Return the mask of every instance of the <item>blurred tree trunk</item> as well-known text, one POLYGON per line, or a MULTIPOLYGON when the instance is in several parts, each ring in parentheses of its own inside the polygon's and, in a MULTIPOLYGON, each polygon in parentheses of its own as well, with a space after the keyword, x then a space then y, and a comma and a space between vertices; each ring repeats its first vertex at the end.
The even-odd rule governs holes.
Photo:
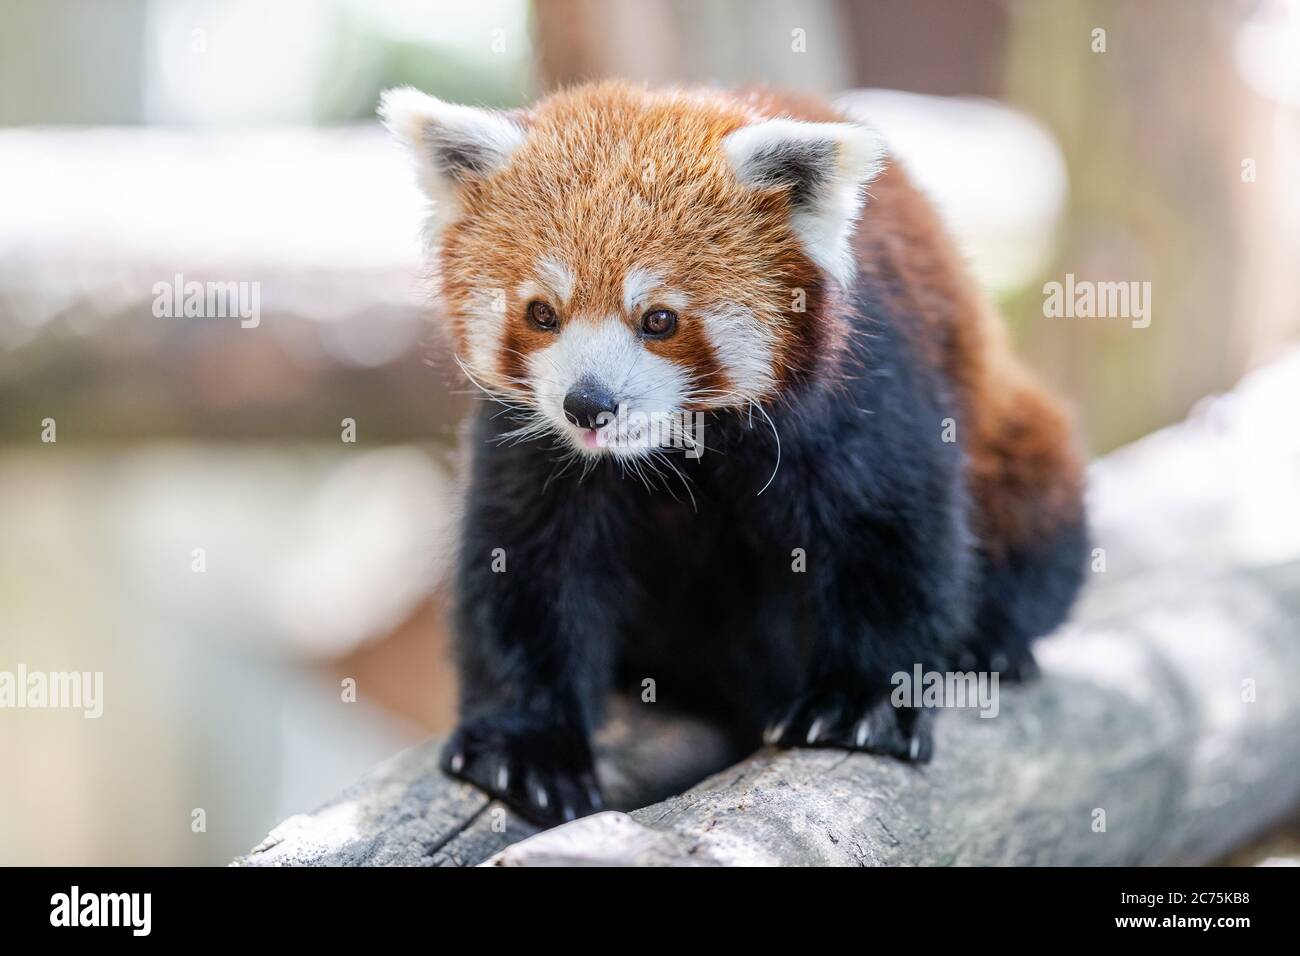
POLYGON ((1010 19, 1006 4, 995 0, 871 0, 838 0, 851 41, 854 85, 861 88, 889 88, 936 95, 966 95, 999 96, 1002 91, 1002 63, 1010 19))
POLYGON ((558 0, 536 0, 534 27, 542 90, 611 76, 655 85, 690 84, 731 86, 761 84, 830 93, 852 86, 851 51, 840 0, 558 0))
MULTIPOLYGON (((1233 5, 1154 0, 1140 4, 1087 0, 1077 3, 1017 4, 1007 66, 1006 100, 1045 121, 1062 143, 1070 171, 1071 195, 1057 266, 1043 281, 1062 281, 1067 273, 1093 281, 1150 281, 1151 326, 1139 329, 1120 319, 1045 319, 1041 286, 1028 288, 1011 307, 1019 334, 1041 366, 1080 400, 1095 451, 1106 450, 1181 417, 1202 395, 1229 387, 1245 369, 1253 352, 1260 300, 1241 291, 1258 230, 1242 236, 1239 223, 1259 194, 1241 179, 1241 160, 1264 148, 1248 131, 1247 117, 1258 112, 1260 100, 1244 86, 1231 58, 1238 11, 1233 5), (1104 39, 1104 53, 1092 48, 1104 39)), ((1284 269, 1249 281, 1294 284, 1284 269)))
POLYGON ((536 34, 543 88, 547 89, 612 76, 633 76, 651 82, 670 82, 677 74, 679 46, 673 40, 681 27, 670 4, 658 2, 628 2, 624 0, 541 0, 536 5, 536 34))

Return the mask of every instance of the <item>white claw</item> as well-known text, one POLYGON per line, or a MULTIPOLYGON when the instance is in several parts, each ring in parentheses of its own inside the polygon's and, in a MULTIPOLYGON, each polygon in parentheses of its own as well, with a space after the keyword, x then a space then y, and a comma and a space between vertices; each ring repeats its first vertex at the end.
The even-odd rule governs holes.
POLYGON ((765 741, 770 744, 774 744, 778 742, 783 735, 785 727, 785 723, 778 723, 769 728, 765 735, 765 741))
POLYGON ((859 723, 856 731, 855 742, 858 747, 863 747, 867 741, 870 731, 870 726, 868 721, 864 719, 859 723))
POLYGON ((918 756, 921 748, 921 741, 919 737, 913 737, 910 742, 909 752, 911 759, 915 760, 918 756))
POLYGON ((465 760, 463 753, 457 753, 450 759, 450 766, 453 773, 458 773, 464 768, 465 760))
POLYGON ((503 764, 499 767, 497 775, 497 786, 499 790, 504 791, 508 789, 510 775, 508 766, 503 764))
POLYGON ((807 735, 806 742, 812 744, 817 740, 821 730, 823 722, 821 718, 816 718, 810 728, 807 735))
POLYGON ((540 786, 536 788, 536 801, 540 808, 545 809, 548 807, 549 801, 548 795, 545 789, 540 786))
POLYGON ((566 804, 563 808, 563 814, 565 821, 572 821, 575 817, 575 813, 572 807, 566 804))

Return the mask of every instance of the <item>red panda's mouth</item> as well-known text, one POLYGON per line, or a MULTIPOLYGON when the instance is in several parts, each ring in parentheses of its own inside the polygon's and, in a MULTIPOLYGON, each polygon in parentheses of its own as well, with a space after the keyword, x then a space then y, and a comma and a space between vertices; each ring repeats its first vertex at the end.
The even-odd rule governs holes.
POLYGON ((593 428, 577 426, 569 420, 568 433, 574 443, 583 451, 594 454, 606 453, 620 455, 636 454, 647 449, 644 428, 634 425, 629 426, 625 421, 622 425, 617 421, 603 424, 593 428))

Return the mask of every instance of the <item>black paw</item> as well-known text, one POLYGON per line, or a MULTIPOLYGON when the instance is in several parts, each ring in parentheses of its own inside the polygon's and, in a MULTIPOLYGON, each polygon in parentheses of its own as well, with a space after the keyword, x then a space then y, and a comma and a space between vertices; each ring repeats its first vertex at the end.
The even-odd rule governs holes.
POLYGON ((440 760, 443 771, 472 784, 509 805, 516 812, 537 825, 550 827, 603 809, 603 798, 595 776, 589 743, 580 732, 544 725, 528 716, 504 715, 474 718, 462 722, 445 746, 440 760))
POLYGON ((924 763, 930 760, 933 750, 932 731, 933 714, 922 708, 894 707, 887 692, 871 694, 848 692, 838 689, 814 689, 801 694, 781 718, 771 725, 765 735, 766 742, 782 747, 830 747, 890 755, 911 762, 924 763))
POLYGON ((1031 650, 1026 645, 1002 647, 963 649, 957 657, 955 670, 966 672, 999 673, 999 680, 1018 682, 1028 681, 1037 677, 1040 671, 1031 650))

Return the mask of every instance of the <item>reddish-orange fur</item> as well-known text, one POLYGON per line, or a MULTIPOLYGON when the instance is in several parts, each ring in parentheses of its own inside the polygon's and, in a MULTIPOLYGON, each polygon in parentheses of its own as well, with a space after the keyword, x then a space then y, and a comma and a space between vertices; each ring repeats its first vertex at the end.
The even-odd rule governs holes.
MULTIPOLYGON (((442 235, 441 284, 462 343, 476 291, 486 285, 506 290, 506 330, 498 367, 480 371, 490 384, 509 391, 523 375, 523 357, 551 341, 550 334, 529 325, 517 287, 542 257, 556 256, 578 272, 574 298, 561 312, 562 321, 597 321, 614 314, 633 326, 640 317, 623 313, 621 281, 631 268, 651 266, 688 299, 694 312, 741 303, 776 333, 775 377, 779 387, 800 374, 818 374, 848 333, 827 282, 803 251, 789 226, 789 207, 783 191, 757 191, 738 184, 720 146, 725 135, 755 120, 781 116, 818 122, 844 119, 823 103, 764 92, 651 92, 625 84, 607 83, 569 89, 543 100, 522 117, 529 134, 503 171, 465 187, 462 214, 442 235), (806 312, 793 309, 795 289, 804 291, 806 312)), ((1081 462, 1066 412, 1013 357, 1001 321, 970 277, 930 205, 892 163, 873 181, 854 241, 859 270, 897 300, 889 313, 912 317, 907 332, 922 355, 953 384, 961 408, 970 484, 979 508, 981 536, 991 548, 1021 543, 1078 517, 1081 462)), ((649 348, 695 371, 698 386, 724 392, 730 387, 706 337, 687 312, 676 335, 649 348)))
MULTIPOLYGON (((507 345, 498 371, 506 378, 520 375, 519 354, 546 346, 549 334, 528 326, 516 287, 542 257, 552 256, 572 265, 579 277, 573 301, 562 311, 562 321, 595 321, 617 314, 632 326, 640 318, 622 313, 622 280, 632 267, 654 267, 671 287, 684 293, 694 313, 742 302, 778 333, 778 380, 806 358, 803 328, 817 314, 822 279, 790 233, 786 198, 778 192, 761 193, 738 184, 719 145, 725 135, 762 116, 753 108, 727 94, 653 93, 621 84, 602 84, 555 94, 525 114, 528 136, 507 167, 485 181, 471 183, 463 198, 465 213, 443 234, 441 267, 443 293, 461 323, 467 322, 477 288, 492 286, 507 290, 507 345), (806 313, 791 312, 792 289, 806 290, 806 313)), ((687 314, 673 337, 651 346, 658 354, 696 370, 701 387, 725 389, 728 385, 701 330, 687 314)))

